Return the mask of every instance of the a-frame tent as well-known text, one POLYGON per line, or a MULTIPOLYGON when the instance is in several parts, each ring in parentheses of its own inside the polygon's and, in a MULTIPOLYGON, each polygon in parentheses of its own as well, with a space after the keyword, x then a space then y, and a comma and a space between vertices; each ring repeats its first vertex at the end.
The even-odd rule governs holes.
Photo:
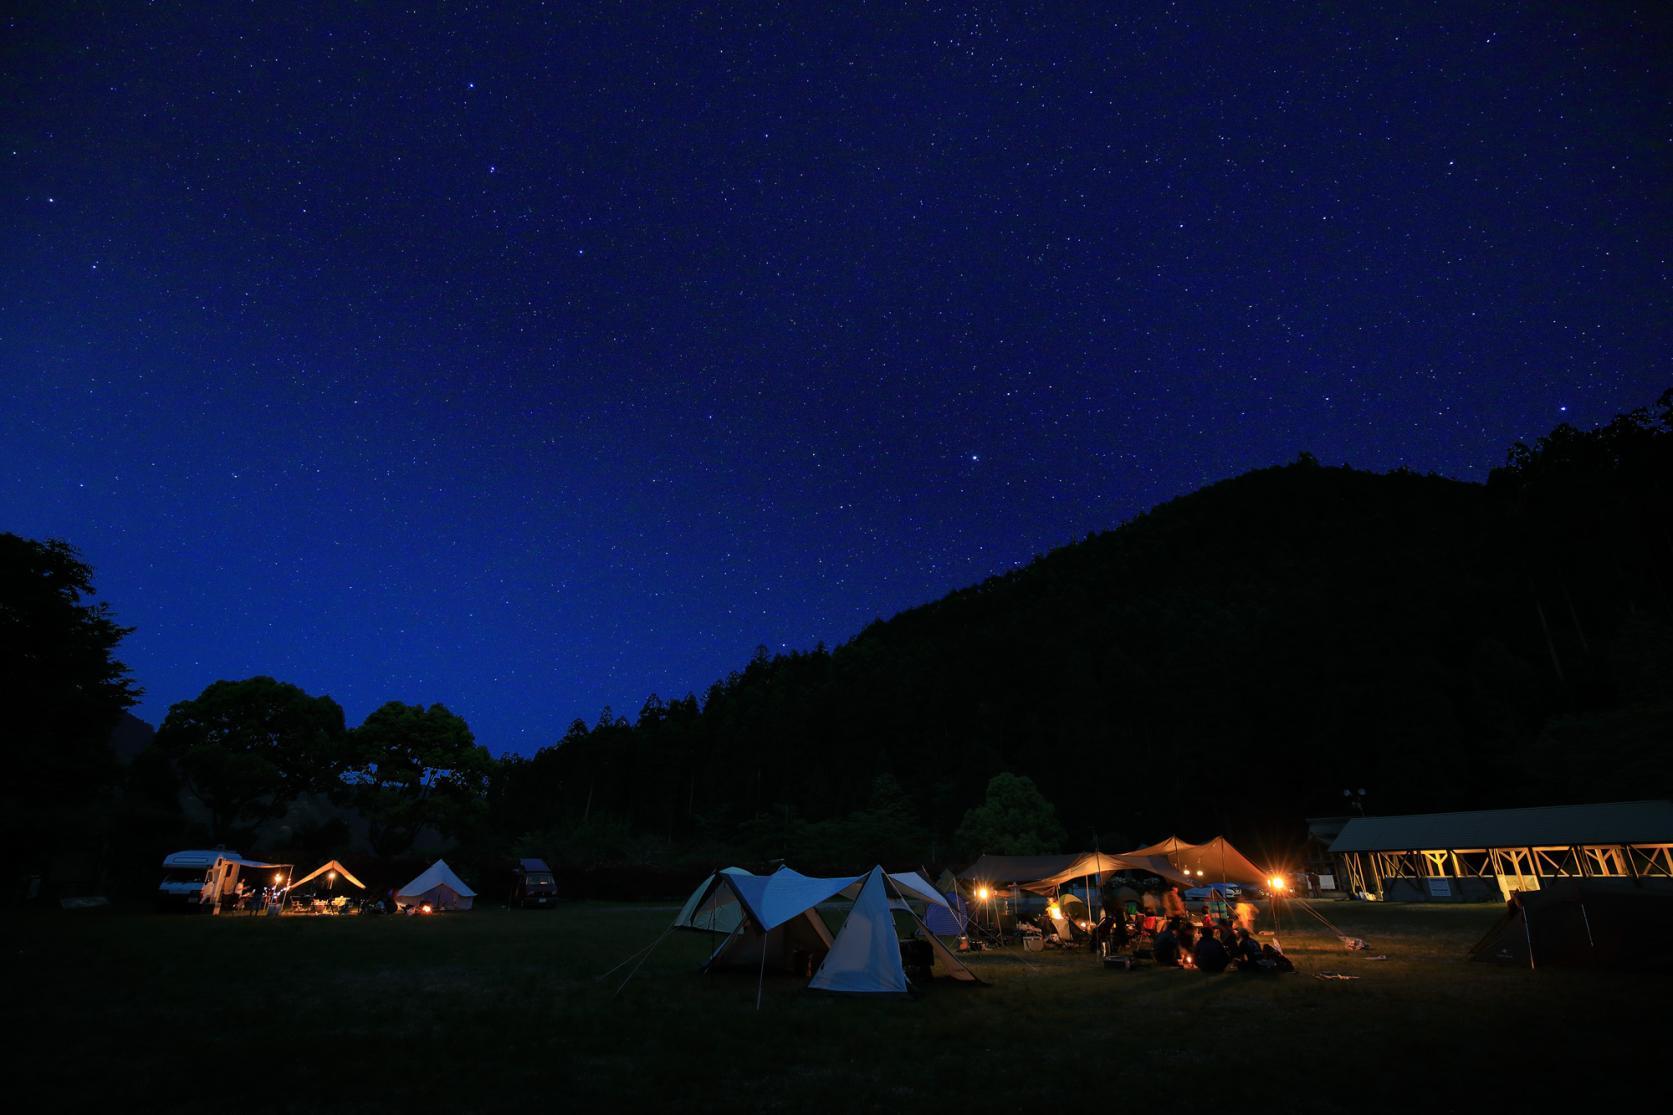
POLYGON ((889 902, 885 873, 879 867, 867 874, 851 909, 828 954, 808 985, 810 989, 845 993, 905 993, 910 987, 902 962, 900 944, 889 902))

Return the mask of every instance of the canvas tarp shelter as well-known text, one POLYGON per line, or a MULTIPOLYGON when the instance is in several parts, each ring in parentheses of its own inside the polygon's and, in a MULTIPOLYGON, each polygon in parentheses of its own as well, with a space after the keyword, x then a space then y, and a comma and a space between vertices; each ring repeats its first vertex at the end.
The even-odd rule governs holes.
POLYGON ((420 875, 398 891, 396 895, 397 906, 404 907, 427 904, 438 910, 450 909, 467 910, 471 908, 476 893, 461 880, 443 860, 437 860, 420 875))
POLYGON ((1193 844, 1175 837, 1123 854, 1123 858, 1141 858, 1158 857, 1180 871, 1189 873, 1194 882, 1232 882, 1258 886, 1265 886, 1269 876, 1220 835, 1200 844, 1193 844))
POLYGON ((327 872, 334 872, 346 880, 357 888, 364 890, 364 884, 359 880, 338 861, 333 859, 328 861, 305 876, 291 883, 289 889, 293 891, 327 872))
POLYGON ((1026 884, 1061 872, 1081 858, 1083 854, 1058 854, 1052 855, 1014 856, 984 855, 958 874, 959 881, 966 883, 983 883, 1002 886, 1026 884))
POLYGON ((1101 853, 1086 853, 1076 858, 1061 871, 1024 884, 1024 889, 1044 894, 1054 888, 1084 879, 1102 880, 1102 876, 1119 872, 1136 870, 1150 872, 1176 883, 1185 884, 1190 880, 1164 856, 1116 855, 1101 853))
MULTIPOLYGON (((739 925, 713 953, 705 968, 740 965, 751 960, 763 971, 770 961, 780 968, 798 950, 822 957, 811 987, 830 991, 884 993, 905 991, 908 985, 900 956, 900 942, 894 920, 897 910, 919 926, 923 925, 908 903, 915 901, 946 908, 946 901, 917 873, 888 874, 879 867, 859 876, 830 878, 805 876, 786 867, 769 876, 721 872, 712 877, 705 892, 682 918, 700 925, 716 909, 739 906, 739 925), (840 897, 853 898, 837 936, 832 939, 817 907, 840 897)), ((975 982, 975 977, 926 928, 922 935, 947 973, 956 979, 975 982)))
POLYGON ((1544 889, 1518 892, 1510 899, 1508 911, 1469 952, 1473 960, 1537 967, 1546 966, 1644 967, 1669 964, 1661 948, 1643 939, 1647 927, 1664 926, 1673 918, 1673 891, 1647 888, 1629 881, 1564 879, 1551 882, 1544 889))

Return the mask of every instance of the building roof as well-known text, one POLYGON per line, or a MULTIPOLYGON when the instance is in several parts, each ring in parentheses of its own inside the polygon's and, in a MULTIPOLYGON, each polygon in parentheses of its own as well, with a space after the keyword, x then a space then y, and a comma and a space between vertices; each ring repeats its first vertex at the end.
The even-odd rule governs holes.
POLYGON ((1357 817, 1350 820, 1330 847, 1331 853, 1557 846, 1594 844, 1673 843, 1673 801, 1659 800, 1381 817, 1357 817))

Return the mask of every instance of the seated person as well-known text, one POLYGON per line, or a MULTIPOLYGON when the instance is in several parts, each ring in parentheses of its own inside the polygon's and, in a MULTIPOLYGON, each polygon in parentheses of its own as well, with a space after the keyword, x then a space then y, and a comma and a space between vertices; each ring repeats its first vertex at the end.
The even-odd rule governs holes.
POLYGON ((1228 966, 1230 958, 1225 949, 1212 933, 1204 933, 1198 939, 1194 948, 1194 956, 1195 966, 1201 971, 1213 973, 1224 972, 1228 966))
POLYGON ((1240 966, 1241 970, 1250 971, 1259 970, 1257 966, 1262 957, 1262 950, 1260 945, 1246 928, 1240 927, 1236 930, 1236 942, 1233 954, 1240 966))
POLYGON ((1174 922, 1170 920, 1155 937, 1152 946, 1154 959, 1159 967, 1179 967, 1179 943, 1174 922))
POLYGON ((1106 943, 1110 941, 1116 919, 1107 911, 1102 918, 1094 925, 1090 935, 1090 948, 1094 953, 1102 951, 1106 943))
POLYGON ((1188 920, 1180 919, 1172 919, 1171 923, 1174 928, 1175 935, 1179 942, 1180 948, 1185 951, 1193 951, 1197 935, 1197 929, 1188 920))

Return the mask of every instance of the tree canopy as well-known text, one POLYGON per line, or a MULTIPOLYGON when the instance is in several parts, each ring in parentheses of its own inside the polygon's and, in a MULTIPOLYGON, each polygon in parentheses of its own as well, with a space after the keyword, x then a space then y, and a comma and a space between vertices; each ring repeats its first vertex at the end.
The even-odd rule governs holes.
POLYGON ((1049 854, 1063 850, 1066 834, 1053 809, 1029 777, 1003 772, 989 780, 983 802, 966 813, 957 831, 956 840, 967 856, 972 858, 980 854, 1021 855, 1049 854))
POLYGON ((338 792, 348 761, 343 709, 329 696, 312 697, 295 685, 260 676, 238 681, 216 681, 196 698, 174 704, 157 733, 155 747, 172 761, 189 791, 209 809, 213 836, 219 841, 279 815, 304 792, 338 792))
POLYGON ((395 856, 410 850, 421 829, 430 826, 445 835, 456 835, 482 814, 493 758, 477 744, 466 722, 439 703, 427 707, 391 701, 376 709, 351 735, 354 762, 348 776, 354 803, 368 821, 371 844, 380 855, 395 856))

